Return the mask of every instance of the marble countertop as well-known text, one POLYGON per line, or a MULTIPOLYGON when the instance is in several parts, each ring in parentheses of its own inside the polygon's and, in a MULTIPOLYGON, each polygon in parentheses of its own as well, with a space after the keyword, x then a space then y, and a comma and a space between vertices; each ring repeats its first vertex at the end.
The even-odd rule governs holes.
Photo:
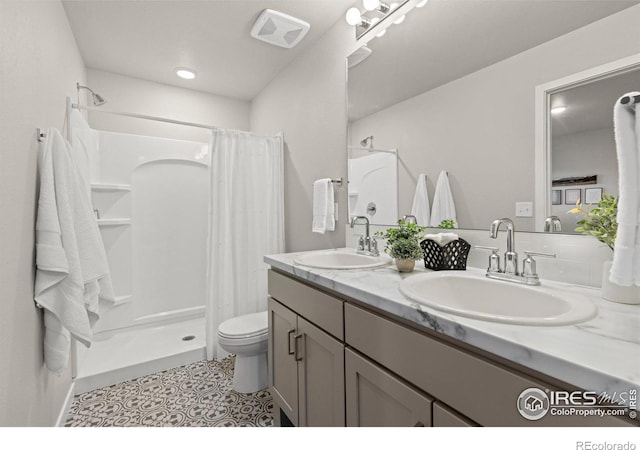
MULTIPOLYGON (((399 283, 405 278, 428 272, 420 262, 416 262, 416 270, 411 273, 401 273, 391 264, 378 268, 357 270, 335 270, 311 268, 294 263, 294 259, 300 252, 265 256, 263 260, 273 268, 359 301, 381 310, 452 338, 586 390, 613 394, 640 388, 640 306, 623 305, 602 300, 597 289, 541 280, 544 285, 561 287, 586 296, 598 309, 597 317, 582 323, 565 326, 530 326, 502 324, 457 316, 421 305, 405 297, 399 290, 399 283)), ((484 270, 469 268, 468 272, 484 276, 484 270)))

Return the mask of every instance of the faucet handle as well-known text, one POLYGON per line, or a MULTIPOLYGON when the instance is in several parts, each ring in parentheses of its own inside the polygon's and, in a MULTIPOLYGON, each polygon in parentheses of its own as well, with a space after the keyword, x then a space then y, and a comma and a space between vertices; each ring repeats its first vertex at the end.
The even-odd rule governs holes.
POLYGON ((376 237, 371 237, 371 254, 374 256, 379 256, 379 253, 377 245, 377 240, 374 238, 376 237))
POLYGON ((500 259, 498 254, 499 248, 495 247, 483 246, 474 246, 475 249, 488 250, 492 251, 489 257, 489 265, 486 272, 493 272, 497 273, 501 272, 500 263, 500 259))
POLYGON ((364 251, 365 249, 365 240, 364 236, 361 235, 359 238, 358 245, 358 251, 364 251))
POLYGON ((556 258, 556 254, 528 251, 524 251, 526 256, 523 261, 523 269, 522 276, 526 278, 528 284, 539 284, 539 277, 536 270, 536 261, 531 257, 536 256, 556 258))

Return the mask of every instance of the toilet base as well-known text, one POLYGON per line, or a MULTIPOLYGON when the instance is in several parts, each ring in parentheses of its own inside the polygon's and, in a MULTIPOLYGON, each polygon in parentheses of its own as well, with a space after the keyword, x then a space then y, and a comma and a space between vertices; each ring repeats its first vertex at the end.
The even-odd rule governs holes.
POLYGON ((236 355, 236 358, 234 367, 233 388, 236 392, 243 393, 251 393, 259 391, 266 388, 268 384, 267 375, 267 353, 263 352, 256 355, 246 356, 236 355))

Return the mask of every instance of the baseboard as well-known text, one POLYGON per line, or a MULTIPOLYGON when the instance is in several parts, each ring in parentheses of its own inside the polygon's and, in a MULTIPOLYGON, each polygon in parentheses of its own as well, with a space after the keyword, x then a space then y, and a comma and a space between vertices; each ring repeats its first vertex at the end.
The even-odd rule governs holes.
POLYGON ((74 399, 75 393, 75 382, 72 382, 69 387, 65 400, 62 406, 55 425, 57 427, 64 427, 69 411, 74 399))

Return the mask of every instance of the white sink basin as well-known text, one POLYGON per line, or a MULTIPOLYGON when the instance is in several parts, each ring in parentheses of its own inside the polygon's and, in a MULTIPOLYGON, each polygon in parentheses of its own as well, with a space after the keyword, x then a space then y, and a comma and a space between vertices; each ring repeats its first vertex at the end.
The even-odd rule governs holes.
POLYGON ((358 269, 379 267, 388 264, 392 259, 386 256, 374 257, 355 253, 355 252, 332 250, 325 251, 311 252, 299 255, 294 258, 294 263, 314 268, 335 269, 358 269))
POLYGON ((476 272, 433 272, 410 277, 400 282, 400 290, 406 296, 423 305, 457 315, 488 321, 522 325, 553 326, 573 324, 589 320, 596 315, 597 309, 589 299, 559 285, 549 286, 528 286, 497 280, 487 279, 483 274, 476 272))

